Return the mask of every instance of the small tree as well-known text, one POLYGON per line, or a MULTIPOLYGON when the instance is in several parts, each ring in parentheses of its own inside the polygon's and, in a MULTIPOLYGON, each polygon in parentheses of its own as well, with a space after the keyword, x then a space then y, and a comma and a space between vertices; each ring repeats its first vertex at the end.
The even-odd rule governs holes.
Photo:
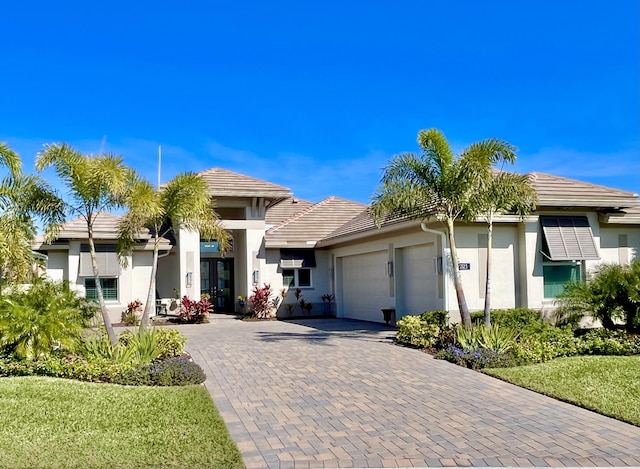
POLYGON ((121 156, 106 154, 96 156, 84 155, 67 144, 46 145, 44 150, 40 152, 36 161, 36 168, 40 171, 52 166, 57 175, 68 189, 69 200, 65 201, 65 210, 67 214, 82 218, 86 223, 88 239, 97 296, 107 334, 112 345, 117 345, 117 340, 104 299, 101 285, 99 280, 100 274, 95 254, 94 223, 99 214, 123 206, 131 187, 136 183, 137 177, 134 171, 123 163, 121 156))
POLYGON ((126 203, 129 210, 121 220, 118 249, 121 259, 126 259, 140 233, 146 228, 150 229, 153 245, 153 259, 147 299, 140 324, 141 330, 147 327, 154 302, 159 245, 163 237, 180 227, 199 232, 201 239, 217 240, 222 252, 228 249, 228 234, 221 224, 215 209, 215 205, 208 194, 206 182, 195 173, 181 173, 162 188, 154 188, 149 182, 141 180, 137 182, 130 193, 126 203))
POLYGON ((474 143, 462 151, 459 157, 455 157, 443 133, 436 129, 420 130, 418 137, 418 143, 422 151, 420 155, 407 153, 395 156, 386 167, 381 181, 381 185, 373 196, 370 213, 379 226, 388 215, 401 214, 409 218, 422 220, 433 217, 445 223, 451 254, 453 277, 460 314, 464 324, 471 325, 471 319, 459 271, 454 225, 457 220, 474 219, 477 214, 475 200, 478 188, 478 181, 485 180, 492 169, 492 165, 500 161, 508 161, 514 158, 514 147, 504 141, 493 138, 474 143))
MULTIPOLYGON (((487 224, 487 249, 484 318, 484 323, 487 329, 491 327, 490 315, 492 262, 493 228, 493 224, 496 216, 510 213, 514 213, 522 219, 531 213, 537 201, 537 195, 527 176, 502 171, 496 172, 485 173, 485 179, 478 179, 478 197, 474 200, 478 203, 473 209, 487 224)), ((515 163, 515 155, 509 155, 509 159, 505 157, 504 162, 515 163)))

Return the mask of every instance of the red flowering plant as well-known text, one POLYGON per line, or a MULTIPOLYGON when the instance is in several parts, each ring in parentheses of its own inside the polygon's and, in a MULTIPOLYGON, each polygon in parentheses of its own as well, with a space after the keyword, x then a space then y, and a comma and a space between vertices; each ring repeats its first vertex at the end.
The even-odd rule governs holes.
POLYGON ((198 301, 190 299, 187 295, 182 297, 181 302, 179 316, 181 321, 189 323, 201 323, 208 322, 208 315, 213 311, 213 306, 207 297, 202 298, 198 301))
POLYGON ((272 298, 272 287, 268 284, 265 283, 262 287, 256 284, 253 288, 253 293, 249 298, 251 305, 251 316, 255 318, 262 319, 272 317, 274 310, 274 302, 272 298))

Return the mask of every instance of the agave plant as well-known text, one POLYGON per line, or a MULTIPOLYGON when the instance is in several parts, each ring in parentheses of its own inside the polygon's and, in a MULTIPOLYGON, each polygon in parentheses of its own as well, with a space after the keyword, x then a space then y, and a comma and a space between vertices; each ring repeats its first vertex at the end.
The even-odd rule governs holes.
POLYGON ((497 323, 490 328, 483 326, 477 328, 479 331, 479 339, 480 345, 484 348, 493 350, 500 353, 504 353, 510 350, 518 336, 518 332, 516 330, 506 327, 500 327, 497 323))
POLYGON ((458 324, 455 328, 456 340, 457 344, 464 350, 468 350, 470 351, 475 350, 481 346, 480 337, 478 332, 477 332, 479 328, 477 327, 468 326, 463 324, 458 324))

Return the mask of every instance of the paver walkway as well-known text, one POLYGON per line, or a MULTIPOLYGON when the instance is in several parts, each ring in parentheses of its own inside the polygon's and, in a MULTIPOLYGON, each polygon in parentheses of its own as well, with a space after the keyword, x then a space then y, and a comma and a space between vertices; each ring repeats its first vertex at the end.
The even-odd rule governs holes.
POLYGON ((189 338, 187 349, 208 374, 206 385, 241 451, 247 468, 481 466, 640 466, 640 428, 563 403, 431 357, 419 351, 392 345, 393 332, 382 325, 346 320, 311 320, 292 322, 244 322, 223 316, 208 324, 180 328, 189 338))

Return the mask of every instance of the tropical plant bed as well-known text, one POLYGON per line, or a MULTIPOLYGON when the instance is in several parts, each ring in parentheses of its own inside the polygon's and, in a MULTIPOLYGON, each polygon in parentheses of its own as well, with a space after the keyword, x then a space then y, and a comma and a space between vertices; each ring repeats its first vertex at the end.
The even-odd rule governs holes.
POLYGON ((130 387, 42 377, 13 377, 0 379, 0 413, 4 422, 0 428, 0 468, 135 468, 170 467, 187 469, 208 467, 243 468, 241 456, 205 388, 199 385, 180 387, 130 387))
POLYGON ((554 359, 548 362, 518 367, 485 369, 485 373, 523 387, 594 411, 608 416, 640 426, 640 356, 577 356, 554 359))

